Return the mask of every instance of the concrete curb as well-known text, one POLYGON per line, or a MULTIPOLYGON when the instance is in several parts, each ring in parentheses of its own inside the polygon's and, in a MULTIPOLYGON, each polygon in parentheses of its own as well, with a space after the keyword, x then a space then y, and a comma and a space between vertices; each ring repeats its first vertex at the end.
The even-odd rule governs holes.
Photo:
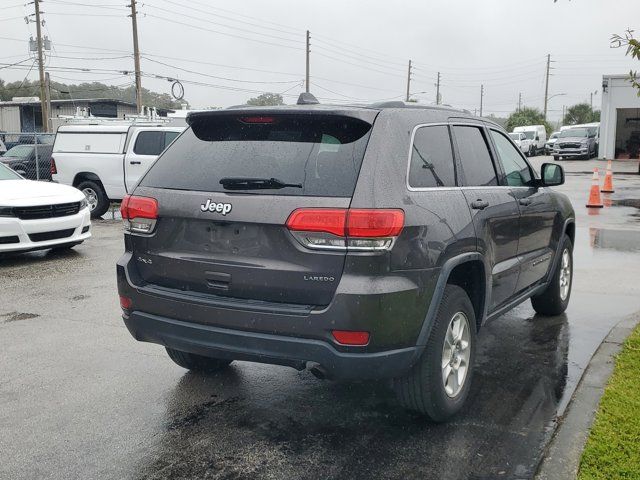
POLYGON ((536 480, 564 480, 576 478, 582 453, 585 445, 601 399, 608 381, 613 372, 615 364, 615 357, 620 351, 625 340, 640 322, 640 311, 621 321, 610 331, 593 356, 572 397, 569 405, 564 415, 560 419, 552 439, 546 450, 535 477, 536 480))

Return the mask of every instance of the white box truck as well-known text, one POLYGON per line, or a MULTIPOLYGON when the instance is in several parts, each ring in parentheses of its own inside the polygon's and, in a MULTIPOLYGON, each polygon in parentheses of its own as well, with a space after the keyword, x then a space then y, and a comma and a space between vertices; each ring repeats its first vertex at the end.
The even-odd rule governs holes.
POLYGON ((52 181, 73 186, 84 192, 90 207, 92 218, 101 217, 108 209, 111 201, 120 201, 134 186, 160 154, 186 127, 178 126, 116 124, 100 124, 96 125, 64 125, 59 127, 53 147, 51 162, 52 181))

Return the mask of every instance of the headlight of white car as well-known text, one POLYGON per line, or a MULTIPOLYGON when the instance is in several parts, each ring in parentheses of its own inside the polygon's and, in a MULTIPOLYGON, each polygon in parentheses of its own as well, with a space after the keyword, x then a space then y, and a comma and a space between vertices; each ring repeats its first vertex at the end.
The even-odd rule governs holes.
POLYGON ((0 217, 12 217, 14 216, 12 207, 8 207, 0 206, 0 217))

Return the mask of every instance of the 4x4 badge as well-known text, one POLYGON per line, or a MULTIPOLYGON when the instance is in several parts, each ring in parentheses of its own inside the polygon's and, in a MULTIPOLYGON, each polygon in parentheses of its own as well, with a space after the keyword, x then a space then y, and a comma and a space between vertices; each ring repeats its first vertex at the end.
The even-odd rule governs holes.
POLYGON ((200 208, 202 212, 207 212, 207 211, 211 212, 222 213, 222 215, 227 215, 232 209, 232 204, 228 203, 216 203, 211 201, 211 199, 208 199, 205 204, 201 204, 200 208))

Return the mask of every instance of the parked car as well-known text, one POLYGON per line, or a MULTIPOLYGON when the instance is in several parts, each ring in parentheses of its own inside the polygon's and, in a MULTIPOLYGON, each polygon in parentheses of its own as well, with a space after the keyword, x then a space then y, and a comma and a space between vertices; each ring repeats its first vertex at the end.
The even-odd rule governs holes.
POLYGON ((163 127, 155 125, 140 126, 128 125, 65 125, 58 128, 53 150, 53 157, 50 167, 53 180, 60 183, 73 186, 83 191, 89 203, 92 218, 101 217, 108 209, 111 201, 120 201, 129 192, 158 156, 184 129, 184 127, 163 127))
POLYGON ((553 132, 549 137, 549 138, 545 145, 545 155, 551 155, 553 151, 553 147, 555 144, 560 133, 561 132, 553 132))
POLYGON ((513 133, 524 133, 527 137, 529 139, 533 141, 535 148, 535 154, 543 152, 547 139, 546 130, 543 125, 533 125, 529 126, 523 126, 514 128, 513 133))
POLYGON ((38 182, 25 179, 4 165, 0 163, 0 253, 46 249, 69 249, 91 237, 89 211, 86 200, 81 192, 74 188, 49 182, 38 182))
POLYGON ((50 162, 52 150, 52 145, 48 144, 21 144, 12 147, 0 158, 0 162, 11 168, 25 178, 33 180, 51 180, 50 162))
POLYGON ((21 135, 3 133, 5 138, 3 139, 7 148, 10 149, 18 145, 33 144, 37 143, 39 145, 49 145, 53 143, 54 135, 50 134, 36 134, 32 133, 20 134, 21 135))
POLYGON ((561 131, 554 146, 553 153, 554 160, 570 158, 579 158, 587 160, 593 157, 597 156, 596 133, 594 130, 587 127, 580 127, 576 128, 572 128, 561 131))
POLYGON ((523 133, 509 133, 509 136, 511 139, 526 156, 531 156, 535 155, 535 146, 534 141, 530 139, 523 133))
POLYGON ((460 410, 468 394, 475 365, 478 328, 529 298, 538 314, 557 315, 566 309, 570 297, 575 214, 567 197, 547 187, 562 184, 564 173, 558 164, 544 164, 539 178, 506 133, 499 125, 454 109, 391 102, 364 107, 303 105, 200 112, 188 116, 189 127, 158 159, 121 205, 125 228, 125 252, 117 264, 117 280, 124 322, 136 340, 162 344, 175 363, 190 370, 211 371, 227 367, 235 359, 307 368, 318 377, 345 379, 392 378, 401 403, 440 422, 460 410))

